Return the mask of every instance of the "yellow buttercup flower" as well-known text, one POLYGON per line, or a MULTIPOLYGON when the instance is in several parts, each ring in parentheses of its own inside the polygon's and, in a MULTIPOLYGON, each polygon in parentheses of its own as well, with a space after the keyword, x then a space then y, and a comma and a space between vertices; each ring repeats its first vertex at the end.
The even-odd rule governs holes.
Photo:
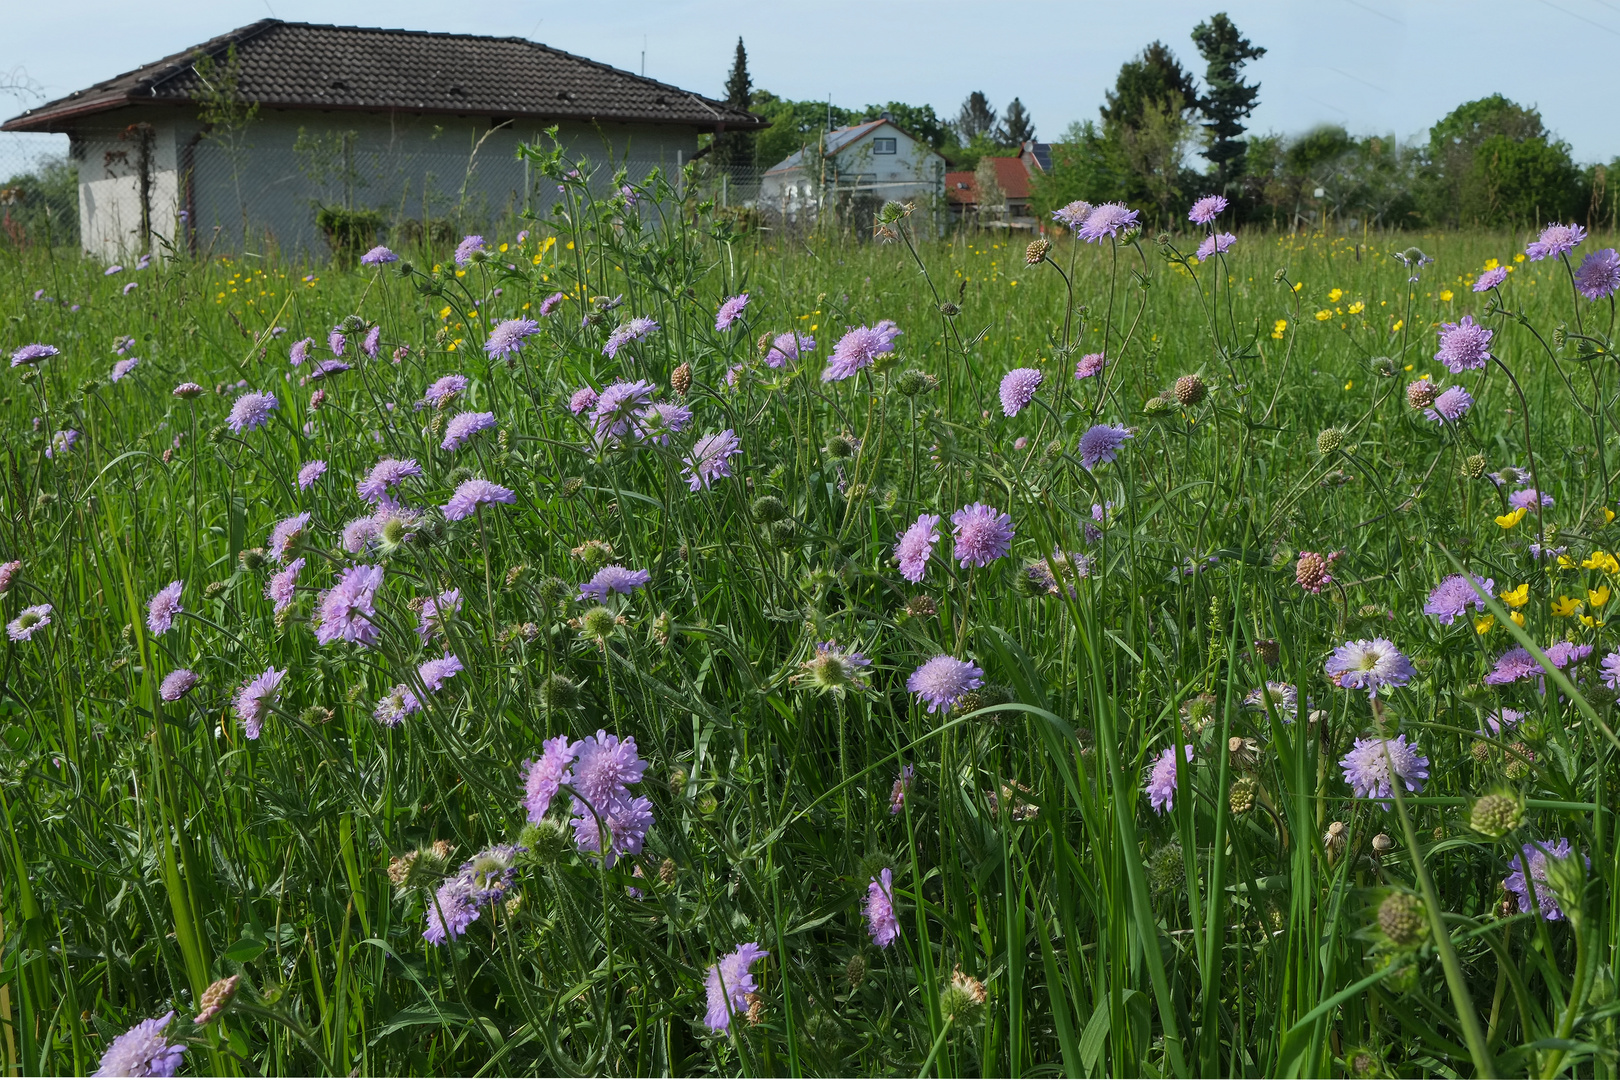
POLYGON ((1499 594, 1500 599, 1508 606, 1514 608, 1522 607, 1528 602, 1529 594, 1529 588, 1528 583, 1524 583, 1517 587, 1499 594))
POLYGON ((1610 587, 1605 584, 1594 590, 1587 590, 1587 601, 1595 608, 1603 608, 1608 602, 1611 595, 1610 587))
POLYGON ((1494 627, 1496 619, 1494 615, 1487 614, 1474 623, 1474 629, 1477 635, 1484 635, 1494 627))
POLYGON ((1361 301, 1357 301, 1348 306, 1348 313, 1353 315, 1361 313, 1365 308, 1365 303, 1361 301))
POLYGON ((1521 507, 1511 511, 1505 515, 1500 515, 1495 518, 1496 523, 1503 529, 1510 529, 1517 525, 1526 516, 1527 508, 1521 507))
POLYGON ((1316 311, 1315 318, 1319 321, 1326 321, 1332 317, 1333 311, 1326 309, 1316 311))
POLYGON ((1486 261, 1484 268, 1486 270, 1496 269, 1501 265, 1497 259, 1491 258, 1486 261))
POLYGON ((1559 555, 1557 558, 1557 564, 1560 569, 1569 569, 1575 566, 1574 562, 1568 555, 1559 555))
POLYGON ((1610 574, 1620 574, 1620 561, 1611 554, 1601 551, 1594 551, 1581 564, 1584 569, 1597 570, 1610 574))
POLYGON ((1450 302, 1453 298, 1453 293, 1450 289, 1441 290, 1440 299, 1444 302, 1450 302))
POLYGON ((1341 298, 1343 294, 1342 290, 1338 288, 1332 288, 1329 293, 1328 296, 1330 303, 1337 303, 1341 298))
POLYGON ((1398 320, 1393 324, 1391 332, 1393 333, 1398 332, 1404 327, 1404 320, 1398 320))
POLYGON ((1588 616, 1582 615, 1580 620, 1583 625, 1592 628, 1599 628, 1605 625, 1605 622, 1592 616, 1588 616))
POLYGON ((1510 619, 1517 625, 1522 628, 1525 626, 1525 616, 1520 612, 1514 611, 1509 613, 1510 619))
POLYGON ((1605 507, 1603 510, 1605 520, 1605 524, 1613 522, 1616 516, 1616 512, 1613 510, 1605 507))
POLYGON ((1353 380, 1346 382, 1344 389, 1347 391, 1351 390, 1353 387, 1353 380))
POLYGON ((1285 319, 1278 319, 1275 323, 1271 335, 1274 340, 1283 340, 1289 322, 1285 319))
POLYGON ((1582 607, 1580 601, 1566 596, 1561 595, 1552 606, 1552 614, 1557 617, 1566 618, 1576 614, 1582 607))

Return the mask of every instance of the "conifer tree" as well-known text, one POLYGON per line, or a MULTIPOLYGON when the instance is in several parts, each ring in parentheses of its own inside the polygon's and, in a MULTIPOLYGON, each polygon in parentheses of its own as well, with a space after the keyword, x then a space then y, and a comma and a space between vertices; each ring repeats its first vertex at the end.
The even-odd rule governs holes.
POLYGON ((1203 125, 1212 138, 1205 155, 1214 167, 1215 187, 1225 191, 1245 170, 1246 143, 1239 137, 1246 131, 1242 121, 1251 115, 1258 99, 1259 83, 1249 84, 1243 81, 1240 73, 1247 62, 1264 56, 1267 49, 1255 46, 1241 34, 1225 12, 1216 14, 1193 29, 1191 37, 1207 64, 1205 79, 1207 91, 1197 102, 1205 118, 1203 125))

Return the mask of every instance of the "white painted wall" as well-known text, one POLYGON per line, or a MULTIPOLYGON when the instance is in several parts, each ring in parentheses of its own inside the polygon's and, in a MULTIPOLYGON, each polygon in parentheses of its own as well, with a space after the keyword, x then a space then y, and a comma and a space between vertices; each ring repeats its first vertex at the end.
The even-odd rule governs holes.
MULTIPOLYGON (((880 124, 842 148, 832 157, 839 191, 867 194, 881 202, 895 200, 927 204, 932 199, 943 196, 944 159, 924 142, 914 139, 892 124, 880 124), (878 140, 894 140, 895 153, 879 153, 878 140)), ((758 203, 760 210, 789 222, 813 221, 826 193, 821 190, 820 165, 815 164, 817 175, 812 176, 805 166, 767 172, 762 179, 758 203)))

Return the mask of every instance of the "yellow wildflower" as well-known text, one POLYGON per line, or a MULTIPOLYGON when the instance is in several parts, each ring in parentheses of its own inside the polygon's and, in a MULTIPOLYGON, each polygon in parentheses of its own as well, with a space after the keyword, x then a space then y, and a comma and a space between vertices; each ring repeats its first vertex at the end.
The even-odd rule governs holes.
POLYGON ((1319 321, 1326 321, 1331 318, 1333 313, 1330 310, 1324 309, 1316 311, 1315 318, 1319 321))
POLYGON ((1511 608, 1522 608, 1528 601, 1529 595, 1529 588, 1528 583, 1524 583, 1515 588, 1499 594, 1500 599, 1511 608))
POLYGON ((1449 289, 1441 290, 1440 299, 1444 302, 1450 302, 1453 298, 1453 292, 1449 289))
POLYGON ((1587 600, 1595 610, 1606 606, 1612 594, 1609 586, 1605 584, 1594 590, 1587 590, 1587 600))
POLYGON ((1487 614, 1474 623, 1474 629, 1477 635, 1483 635, 1490 631, 1495 625, 1495 615, 1487 614))
POLYGON ((1510 619, 1519 627, 1523 628, 1525 624, 1525 618, 1522 612, 1514 611, 1509 613, 1510 619))
POLYGON ((1275 323, 1271 335, 1274 340, 1283 340, 1288 324, 1287 319, 1278 319, 1275 323))
POLYGON ((1359 314, 1365 309, 1365 303, 1361 301, 1357 301, 1348 306, 1348 313, 1352 315, 1359 314))
POLYGON ((1497 269, 1500 265, 1499 261, 1495 258, 1489 258, 1485 264, 1484 269, 1488 270, 1497 269))
POLYGON ((1328 295, 1330 303, 1336 303, 1339 301, 1343 294, 1342 290, 1338 288, 1332 288, 1328 295))
POLYGON ((1523 263, 1526 257, 1523 253, 1519 253, 1514 256, 1514 263, 1523 263))
POLYGON ((1504 515, 1496 516, 1495 521, 1502 529, 1510 529, 1517 525, 1525 516, 1528 508, 1520 507, 1504 515))
POLYGON ((1581 601, 1561 595, 1552 606, 1552 613, 1555 617, 1566 618, 1573 616, 1581 609, 1581 601))
POLYGON ((1593 616, 1582 615, 1580 621, 1583 625, 1590 628, 1599 628, 1605 625, 1605 621, 1597 619, 1593 616))
POLYGON ((1391 332, 1394 333, 1398 332, 1404 327, 1404 320, 1398 320, 1393 324, 1391 332))
POLYGON ((1583 568, 1591 570, 1598 570, 1610 574, 1620 574, 1620 562, 1611 554, 1601 551, 1595 551, 1581 563, 1583 568))
POLYGON ((1353 387, 1353 380, 1346 382, 1344 389, 1347 391, 1351 390, 1353 387))
POLYGON ((1616 516, 1615 511, 1606 507, 1603 510, 1605 520, 1605 524, 1612 523, 1616 516))

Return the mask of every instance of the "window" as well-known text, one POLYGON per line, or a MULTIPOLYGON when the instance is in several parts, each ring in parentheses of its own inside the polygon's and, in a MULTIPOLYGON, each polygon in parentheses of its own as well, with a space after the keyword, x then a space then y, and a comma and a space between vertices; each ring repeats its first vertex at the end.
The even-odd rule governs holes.
POLYGON ((885 138, 873 138, 873 150, 874 154, 897 154, 897 139, 893 137, 885 138))

